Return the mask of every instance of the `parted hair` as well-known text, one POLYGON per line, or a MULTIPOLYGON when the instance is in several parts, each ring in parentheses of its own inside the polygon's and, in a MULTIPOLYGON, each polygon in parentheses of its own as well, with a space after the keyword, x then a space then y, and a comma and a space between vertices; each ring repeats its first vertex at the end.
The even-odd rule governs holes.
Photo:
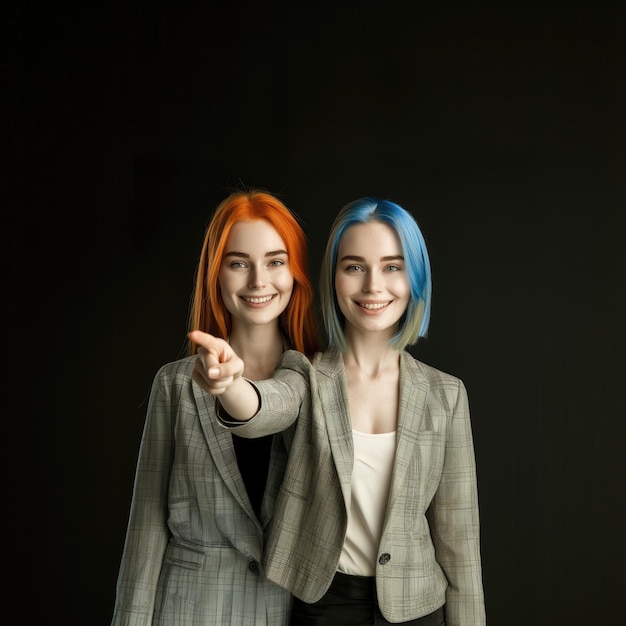
MULTIPOLYGON (((275 229, 284 242, 287 250, 290 270, 294 279, 294 285, 289 304, 280 317, 280 326, 293 348, 309 356, 319 349, 316 323, 313 308, 313 289, 307 272, 307 259, 306 236, 297 218, 277 197, 263 190, 234 191, 217 206, 206 230, 197 269, 189 319, 189 330, 197 329, 225 339, 229 336, 232 325, 232 318, 223 301, 219 284, 219 273, 229 234, 234 224, 241 221, 265 220, 275 229)), ((198 345, 190 341, 188 351, 190 355, 197 353, 198 345)))

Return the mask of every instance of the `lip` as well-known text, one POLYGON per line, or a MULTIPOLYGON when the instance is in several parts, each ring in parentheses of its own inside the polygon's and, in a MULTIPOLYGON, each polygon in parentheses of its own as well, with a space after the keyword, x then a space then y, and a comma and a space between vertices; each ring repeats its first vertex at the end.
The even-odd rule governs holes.
POLYGON ((260 308, 266 306, 274 300, 277 294, 266 294, 268 295, 256 296, 238 296, 246 305, 256 308, 260 308))
POLYGON ((378 301, 355 301, 354 302, 359 309, 364 312, 368 314, 377 314, 383 311, 385 311, 392 302, 392 300, 378 301))

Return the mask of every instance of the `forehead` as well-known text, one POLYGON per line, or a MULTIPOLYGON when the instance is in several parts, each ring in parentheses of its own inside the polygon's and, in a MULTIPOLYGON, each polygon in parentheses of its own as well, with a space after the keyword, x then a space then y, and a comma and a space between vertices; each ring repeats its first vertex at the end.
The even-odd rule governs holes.
POLYGON ((338 251, 339 258, 345 255, 370 256, 377 257, 381 256, 402 255, 402 249, 399 237, 393 228, 388 224, 377 221, 373 221, 363 224, 356 224, 349 227, 345 230, 339 242, 338 251))
POLYGON ((252 221, 241 221, 234 224, 229 234, 225 248, 225 252, 235 251, 248 253, 261 251, 262 252, 282 250, 287 250, 285 243, 276 230, 270 223, 264 220, 256 220, 252 221))

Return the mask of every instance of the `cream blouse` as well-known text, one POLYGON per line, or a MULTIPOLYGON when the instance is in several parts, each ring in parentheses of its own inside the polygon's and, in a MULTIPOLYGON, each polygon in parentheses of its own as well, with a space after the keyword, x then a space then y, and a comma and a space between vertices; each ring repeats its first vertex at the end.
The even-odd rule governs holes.
POLYGON ((347 532, 338 566, 339 571, 353 575, 374 576, 378 550, 387 508, 390 485, 396 446, 396 433, 369 434, 353 430, 354 452, 354 464, 351 479, 351 501, 348 511, 347 532))

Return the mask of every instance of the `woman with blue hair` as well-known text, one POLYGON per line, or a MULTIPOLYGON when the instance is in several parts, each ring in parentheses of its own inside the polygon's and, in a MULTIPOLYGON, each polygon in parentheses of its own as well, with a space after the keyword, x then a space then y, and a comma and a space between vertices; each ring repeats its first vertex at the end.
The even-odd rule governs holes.
POLYGON ((239 436, 250 438, 287 430, 291 439, 289 459, 263 559, 266 576, 295 595, 291 624, 374 624, 397 623, 420 625, 485 626, 480 548, 477 479, 467 394, 462 380, 417 361, 406 349, 427 334, 431 300, 431 272, 425 241, 415 220, 405 209, 387 200, 364 198, 345 205, 332 226, 321 269, 320 298, 329 347, 309 360, 296 351, 287 352, 271 380, 252 383, 243 377, 243 363, 226 342, 196 331, 189 335, 200 347, 193 376, 206 391, 219 397, 221 424, 239 436))

